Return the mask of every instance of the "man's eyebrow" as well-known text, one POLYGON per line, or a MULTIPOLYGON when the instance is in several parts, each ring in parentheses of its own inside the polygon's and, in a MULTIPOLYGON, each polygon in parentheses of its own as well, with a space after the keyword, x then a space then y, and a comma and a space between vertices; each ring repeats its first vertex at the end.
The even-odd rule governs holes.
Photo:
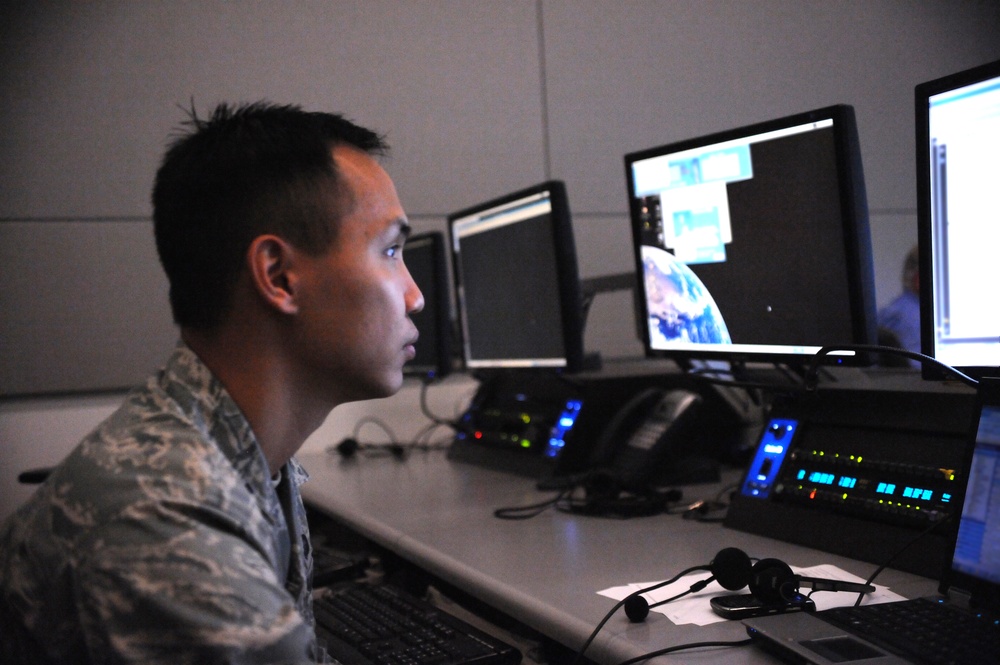
POLYGON ((398 227, 398 232, 404 239, 409 237, 411 234, 413 229, 409 223, 405 218, 399 218, 393 223, 398 227))

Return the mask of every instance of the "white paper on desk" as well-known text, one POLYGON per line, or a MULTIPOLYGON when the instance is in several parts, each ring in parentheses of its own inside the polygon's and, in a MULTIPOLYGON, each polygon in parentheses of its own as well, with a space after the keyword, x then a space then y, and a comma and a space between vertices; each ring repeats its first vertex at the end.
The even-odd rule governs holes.
MULTIPOLYGON (((714 580, 701 591, 650 610, 665 615, 675 624, 693 624, 701 626, 725 620, 711 610, 709 602, 711 597, 724 594, 747 593, 746 589, 739 591, 726 591, 714 580)), ((833 565, 819 565, 810 567, 791 567, 794 573, 801 576, 860 583, 865 581, 833 565)), ((696 582, 709 576, 707 572, 688 574, 672 584, 642 595, 652 604, 680 594, 696 582)), ((853 604, 857 598, 857 593, 839 592, 817 592, 812 597, 818 610, 853 604)), ((600 595, 620 601, 635 592, 657 583, 650 582, 614 587, 596 592, 600 595)), ((884 586, 876 585, 876 592, 866 595, 863 601, 865 605, 905 599, 884 586)))

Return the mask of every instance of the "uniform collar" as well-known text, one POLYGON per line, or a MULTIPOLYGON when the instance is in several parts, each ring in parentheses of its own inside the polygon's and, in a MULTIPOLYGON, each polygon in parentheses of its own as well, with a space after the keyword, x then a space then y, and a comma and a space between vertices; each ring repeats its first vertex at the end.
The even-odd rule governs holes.
MULTIPOLYGON (((278 499, 270 480, 272 475, 255 434, 245 416, 223 385, 190 347, 180 341, 160 377, 161 386, 181 407, 199 428, 207 429, 210 437, 244 480, 247 489, 255 495, 265 514, 270 515, 278 508, 278 499)), ((292 458, 286 466, 288 479, 298 487, 308 479, 307 472, 292 458)))

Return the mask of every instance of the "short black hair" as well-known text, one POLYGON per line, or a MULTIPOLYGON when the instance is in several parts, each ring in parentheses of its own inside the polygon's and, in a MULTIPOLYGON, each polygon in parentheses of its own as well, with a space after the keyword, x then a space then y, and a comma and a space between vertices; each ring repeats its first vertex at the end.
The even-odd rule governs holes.
POLYGON ((376 157, 389 152, 384 137, 337 114, 305 111, 299 106, 257 102, 235 106, 224 103, 216 107, 208 119, 199 119, 193 109, 168 148, 155 178, 152 194, 154 232, 158 253, 170 285, 170 302, 175 322, 182 327, 207 330, 219 325, 230 308, 235 281, 244 268, 244 256, 252 240, 265 232, 279 235, 297 247, 315 255, 326 250, 335 239, 340 214, 350 203, 339 183, 331 148, 347 144, 376 157))

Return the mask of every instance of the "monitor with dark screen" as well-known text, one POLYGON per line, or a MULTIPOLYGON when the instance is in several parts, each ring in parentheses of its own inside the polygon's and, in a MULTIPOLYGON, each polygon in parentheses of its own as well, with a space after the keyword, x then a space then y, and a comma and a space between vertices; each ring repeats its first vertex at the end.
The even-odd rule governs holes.
MULTIPOLYGON (((805 363, 824 345, 871 344, 875 342, 874 285, 867 205, 854 110, 843 104, 627 154, 625 162, 638 283, 638 303, 647 354, 681 360, 727 360, 731 362, 805 363)), ((838 362, 861 362, 860 354, 841 352, 834 356, 838 362)))
POLYGON ((404 373, 408 376, 417 376, 431 379, 444 377, 450 372, 452 364, 452 328, 445 240, 440 231, 413 235, 407 240, 404 251, 405 265, 424 296, 424 308, 411 316, 419 332, 415 358, 404 366, 404 373))
MULTIPOLYGON (((973 376, 1000 376, 1000 310, 991 291, 1000 281, 1000 263, 996 254, 1000 241, 1000 61, 982 66, 921 84, 915 88, 918 228, 919 233, 921 345, 923 353, 973 376)), ((938 369, 925 364, 924 376, 937 379, 938 369)))
POLYGON ((565 186, 560 181, 549 181, 454 213, 448 216, 464 362, 468 369, 554 368, 575 371, 580 368, 583 356, 581 298, 573 236, 565 186))

